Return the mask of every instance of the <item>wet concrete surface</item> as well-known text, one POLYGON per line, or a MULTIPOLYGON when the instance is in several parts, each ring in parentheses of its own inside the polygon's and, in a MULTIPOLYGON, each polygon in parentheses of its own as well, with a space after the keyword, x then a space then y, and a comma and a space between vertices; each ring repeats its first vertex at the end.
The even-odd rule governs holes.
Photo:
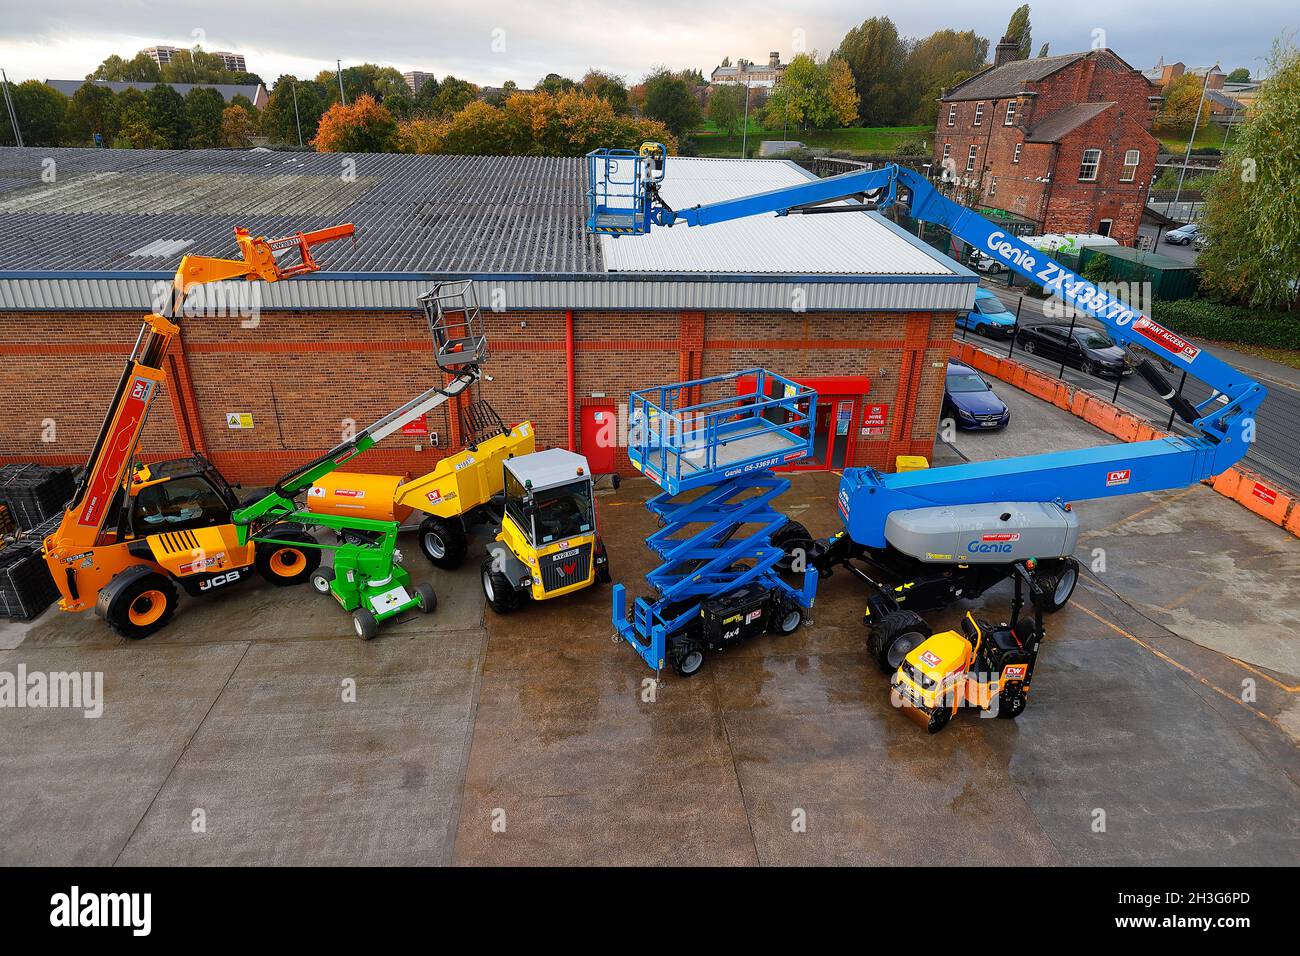
MULTIPOLYGON (((475 561, 453 574, 430 570, 412 541, 403 539, 408 568, 438 589, 439 610, 391 624, 368 645, 353 638, 346 614, 305 589, 274 590, 258 583, 214 602, 187 601, 169 629, 139 644, 117 640, 94 617, 50 614, 20 634, 0 627, 0 669, 102 670, 106 713, 93 721, 72 710, 0 709, 0 863, 891 864, 1300 863, 1300 730, 1296 574, 1300 543, 1204 488, 1078 503, 1084 535, 1077 555, 1087 570, 1071 605, 1050 618, 1029 707, 1015 722, 964 713, 931 738, 891 708, 885 676, 865 657, 862 584, 844 573, 824 581, 810 623, 789 637, 761 636, 710 659, 696 678, 654 677, 629 647, 611 640, 608 587, 498 615, 483 609, 475 561), (346 681, 355 681, 356 703, 345 702, 346 681)), ((961 434, 942 458, 975 460, 1111 441, 1065 413, 1004 387, 1014 420, 1003 434, 961 434)), ((598 500, 615 579, 637 594, 654 562, 642 539, 655 529, 643 505, 653 486, 633 480, 598 500)), ((834 474, 799 476, 780 506, 820 536, 837 530, 834 474)), ((976 601, 927 616, 936 627, 953 627, 968 606, 993 619, 1006 615, 1011 589, 1005 584, 976 601)))

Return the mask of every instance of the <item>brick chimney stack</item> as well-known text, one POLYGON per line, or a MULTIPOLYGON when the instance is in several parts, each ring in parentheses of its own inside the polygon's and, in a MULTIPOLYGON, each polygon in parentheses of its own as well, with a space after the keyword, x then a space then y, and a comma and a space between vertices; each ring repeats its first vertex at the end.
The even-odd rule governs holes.
POLYGON ((1008 36, 1004 36, 995 48, 994 68, 1009 62, 1019 60, 1019 43, 1015 40, 1008 36))

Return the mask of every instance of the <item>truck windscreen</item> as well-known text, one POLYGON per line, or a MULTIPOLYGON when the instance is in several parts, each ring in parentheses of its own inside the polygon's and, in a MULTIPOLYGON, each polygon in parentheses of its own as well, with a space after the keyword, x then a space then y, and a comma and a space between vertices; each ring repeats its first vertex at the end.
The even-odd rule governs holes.
POLYGON ((534 493, 534 500, 537 510, 535 518, 539 546, 564 538, 591 533, 594 528, 592 499, 590 481, 580 481, 534 493))

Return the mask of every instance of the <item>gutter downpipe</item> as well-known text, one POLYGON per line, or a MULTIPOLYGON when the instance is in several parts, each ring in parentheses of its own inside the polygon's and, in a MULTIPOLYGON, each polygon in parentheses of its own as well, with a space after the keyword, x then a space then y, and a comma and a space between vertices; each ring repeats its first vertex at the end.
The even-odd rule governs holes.
POLYGON ((568 447, 570 451, 576 452, 575 403, 575 348, 573 311, 570 309, 565 312, 567 401, 567 429, 568 447))

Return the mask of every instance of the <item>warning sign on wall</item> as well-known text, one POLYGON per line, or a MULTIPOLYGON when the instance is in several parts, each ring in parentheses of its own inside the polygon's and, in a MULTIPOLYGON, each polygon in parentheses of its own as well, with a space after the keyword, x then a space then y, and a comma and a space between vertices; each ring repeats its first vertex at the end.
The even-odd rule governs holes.
POLYGON ((429 432, 426 415, 422 415, 417 418, 403 425, 400 430, 400 433, 405 436, 427 436, 429 432))
POLYGON ((226 419, 228 428, 233 430, 244 429, 251 429, 254 427, 252 413, 226 413, 226 419))

